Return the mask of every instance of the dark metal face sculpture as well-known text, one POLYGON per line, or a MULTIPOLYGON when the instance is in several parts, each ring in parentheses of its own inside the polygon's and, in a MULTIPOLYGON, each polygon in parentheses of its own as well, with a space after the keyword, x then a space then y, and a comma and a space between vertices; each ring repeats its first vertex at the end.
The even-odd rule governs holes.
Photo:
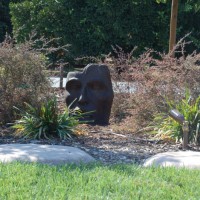
POLYGON ((69 72, 67 77, 66 88, 67 93, 66 96, 66 103, 70 108, 75 109, 79 109, 83 112, 88 112, 93 111, 83 120, 93 120, 95 124, 99 124, 101 125, 108 124, 111 110, 112 103, 114 95, 113 93, 112 84, 108 67, 106 65, 88 64, 82 72, 69 72))

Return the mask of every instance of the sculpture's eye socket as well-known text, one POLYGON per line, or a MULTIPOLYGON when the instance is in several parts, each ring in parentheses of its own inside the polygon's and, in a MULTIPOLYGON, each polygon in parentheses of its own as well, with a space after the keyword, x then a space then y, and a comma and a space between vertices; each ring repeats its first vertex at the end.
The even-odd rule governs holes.
POLYGON ((105 90, 106 88, 105 84, 99 81, 93 81, 91 82, 90 82, 87 84, 90 89, 95 90, 105 90))
POLYGON ((67 82, 66 86, 66 90, 69 91, 77 91, 81 89, 81 82, 77 80, 71 80, 67 82))

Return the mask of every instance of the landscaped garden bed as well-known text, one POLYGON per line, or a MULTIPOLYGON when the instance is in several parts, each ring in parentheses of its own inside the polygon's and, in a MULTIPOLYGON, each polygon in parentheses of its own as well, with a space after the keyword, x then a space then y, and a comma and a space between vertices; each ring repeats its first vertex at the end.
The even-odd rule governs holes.
POLYGON ((64 113, 66 108, 65 99, 65 90, 54 89, 50 87, 44 73, 46 62, 40 53, 31 48, 32 43, 22 44, 15 47, 10 42, 8 45, 6 41, 1 45, 1 86, 0 90, 1 96, 0 110, 1 126, 1 143, 25 143, 30 142, 34 143, 57 144, 78 146, 88 152, 96 158, 104 163, 130 163, 135 162, 140 163, 150 156, 160 152, 171 150, 177 151, 180 146, 182 133, 181 130, 181 125, 174 124, 173 120, 168 120, 168 113, 171 108, 179 106, 185 113, 189 113, 186 118, 195 124, 192 125, 189 149, 198 150, 198 144, 194 145, 194 136, 198 133, 199 107, 199 66, 197 62, 199 58, 199 54, 184 56, 176 59, 164 54, 158 59, 152 58, 153 51, 149 50, 142 55, 137 59, 133 58, 132 53, 127 54, 120 48, 115 50, 118 57, 111 56, 110 59, 105 59, 104 64, 109 66, 113 81, 124 81, 137 83, 135 92, 130 94, 121 92, 115 94, 110 119, 110 124, 104 127, 100 126, 83 125, 76 120, 71 122, 68 112, 64 113), (167 129, 163 129, 162 124, 167 118, 167 129), (16 133, 10 126, 16 124, 16 133), (65 119, 69 119, 70 127, 69 124, 65 119), (32 120, 37 122, 35 126, 32 120), (122 71, 117 71, 120 67, 122 71), (68 128, 64 129, 67 124, 68 128), (27 135, 26 139, 22 138, 27 135))

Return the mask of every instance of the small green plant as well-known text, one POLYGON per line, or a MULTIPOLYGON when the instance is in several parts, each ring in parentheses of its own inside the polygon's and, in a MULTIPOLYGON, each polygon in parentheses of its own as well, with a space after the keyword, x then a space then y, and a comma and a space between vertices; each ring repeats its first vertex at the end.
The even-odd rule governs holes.
POLYGON ((27 138, 32 138, 39 139, 44 138, 48 139, 51 137, 58 137, 61 139, 71 138, 75 133, 75 129, 78 124, 80 124, 79 120, 84 114, 79 111, 74 112, 67 108, 65 110, 63 113, 59 113, 58 107, 57 106, 57 102, 56 98, 53 98, 44 103, 40 103, 42 104, 37 107, 34 107, 27 103, 25 103, 27 109, 24 111, 17 109, 20 111, 21 119, 15 121, 15 123, 12 127, 17 130, 16 132, 23 136, 27 138))
MULTIPOLYGON (((169 106, 170 110, 175 108, 177 110, 184 116, 185 120, 189 122, 189 140, 190 142, 194 141, 199 144, 200 126, 200 96, 195 99, 192 99, 190 92, 187 88, 185 92, 185 97, 180 101, 176 103, 173 101, 167 101, 167 102, 169 106)), ((164 113, 160 113, 155 116, 154 121, 155 127, 154 131, 156 131, 159 136, 164 137, 168 137, 176 139, 176 141, 180 141, 182 138, 183 133, 182 129, 182 125, 180 124, 164 113)))

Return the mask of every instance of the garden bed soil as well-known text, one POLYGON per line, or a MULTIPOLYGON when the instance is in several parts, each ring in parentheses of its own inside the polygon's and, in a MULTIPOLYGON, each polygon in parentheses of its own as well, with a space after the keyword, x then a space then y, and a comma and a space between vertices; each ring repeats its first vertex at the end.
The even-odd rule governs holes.
MULTIPOLYGON (((22 144, 31 143, 37 144, 60 145, 77 147, 85 151, 92 156, 98 161, 104 164, 131 163, 136 163, 140 164, 144 162, 144 160, 155 154, 168 151, 179 151, 182 145, 169 141, 157 140, 152 137, 152 135, 142 133, 136 134, 131 133, 121 134, 113 132, 109 125, 104 127, 100 126, 81 125, 80 129, 82 134, 77 137, 72 139, 61 140, 59 139, 52 139, 48 140, 44 139, 39 140, 27 139, 16 137, 10 134, 10 130, 7 128, 1 128, 0 133, 0 144, 9 144, 18 143, 22 144)), ((198 151, 198 147, 189 146, 189 148, 193 150, 198 151)))

